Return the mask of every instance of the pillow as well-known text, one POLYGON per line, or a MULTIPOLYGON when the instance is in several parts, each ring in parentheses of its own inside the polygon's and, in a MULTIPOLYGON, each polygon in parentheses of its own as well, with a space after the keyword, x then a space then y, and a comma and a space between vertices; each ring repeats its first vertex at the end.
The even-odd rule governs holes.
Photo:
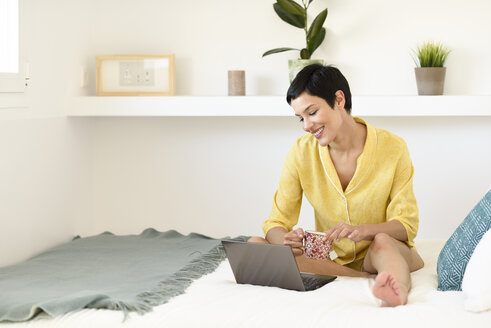
POLYGON ((463 277, 462 287, 465 297, 464 306, 466 310, 474 312, 479 312, 491 310, 491 260, 491 230, 488 230, 476 247, 469 261, 463 277))
POLYGON ((455 231, 446 243, 439 255, 437 267, 438 279, 438 290, 444 291, 453 290, 462 290, 461 284, 467 264, 475 248, 483 236, 491 228, 491 189, 471 211, 468 215, 455 231))

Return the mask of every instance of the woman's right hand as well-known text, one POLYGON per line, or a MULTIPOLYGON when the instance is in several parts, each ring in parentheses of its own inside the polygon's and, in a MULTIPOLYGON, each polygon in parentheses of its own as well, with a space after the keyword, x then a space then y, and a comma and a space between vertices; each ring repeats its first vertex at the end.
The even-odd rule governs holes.
POLYGON ((294 255, 299 256, 303 254, 304 252, 303 245, 304 231, 301 227, 296 229, 289 232, 284 235, 284 245, 287 245, 291 247, 294 255))

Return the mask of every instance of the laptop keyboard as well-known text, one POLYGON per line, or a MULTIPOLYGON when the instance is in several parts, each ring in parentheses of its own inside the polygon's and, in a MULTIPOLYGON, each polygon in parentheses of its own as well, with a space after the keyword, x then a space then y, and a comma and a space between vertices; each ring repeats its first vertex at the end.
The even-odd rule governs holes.
POLYGON ((309 291, 317 289, 323 286, 329 282, 329 280, 324 279, 313 276, 307 275, 303 275, 302 273, 301 277, 305 288, 305 290, 309 291))

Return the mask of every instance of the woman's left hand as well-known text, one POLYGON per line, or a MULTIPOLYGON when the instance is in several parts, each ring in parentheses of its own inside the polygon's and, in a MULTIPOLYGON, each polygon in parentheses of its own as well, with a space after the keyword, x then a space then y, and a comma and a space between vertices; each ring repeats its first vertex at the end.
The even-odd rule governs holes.
POLYGON ((365 236, 363 226, 353 226, 349 224, 343 223, 345 222, 341 222, 329 230, 325 231, 326 235, 324 239, 326 242, 331 244, 335 241, 338 241, 344 238, 347 238, 355 242, 360 242, 358 241, 364 240, 365 236))

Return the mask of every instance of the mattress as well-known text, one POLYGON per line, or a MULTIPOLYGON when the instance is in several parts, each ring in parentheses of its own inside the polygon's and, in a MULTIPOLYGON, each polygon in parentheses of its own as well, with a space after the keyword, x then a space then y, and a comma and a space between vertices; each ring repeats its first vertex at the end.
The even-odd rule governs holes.
POLYGON ((425 262, 425 268, 411 274, 413 286, 409 296, 407 305, 394 308, 384 308, 379 306, 379 301, 370 293, 375 279, 341 277, 317 290, 308 292, 300 292, 268 287, 236 284, 229 264, 225 259, 214 272, 195 281, 183 294, 172 299, 167 303, 156 307, 150 312, 143 315, 131 312, 125 321, 123 314, 119 311, 87 309, 51 319, 43 313, 30 321, 18 323, 0 323, 0 327, 29 327, 33 328, 50 327, 215 327, 359 327, 491 327, 491 312, 475 313, 465 311, 463 304, 464 296, 462 292, 437 292, 437 280, 436 267, 438 255, 445 241, 417 241, 416 246, 425 262))

